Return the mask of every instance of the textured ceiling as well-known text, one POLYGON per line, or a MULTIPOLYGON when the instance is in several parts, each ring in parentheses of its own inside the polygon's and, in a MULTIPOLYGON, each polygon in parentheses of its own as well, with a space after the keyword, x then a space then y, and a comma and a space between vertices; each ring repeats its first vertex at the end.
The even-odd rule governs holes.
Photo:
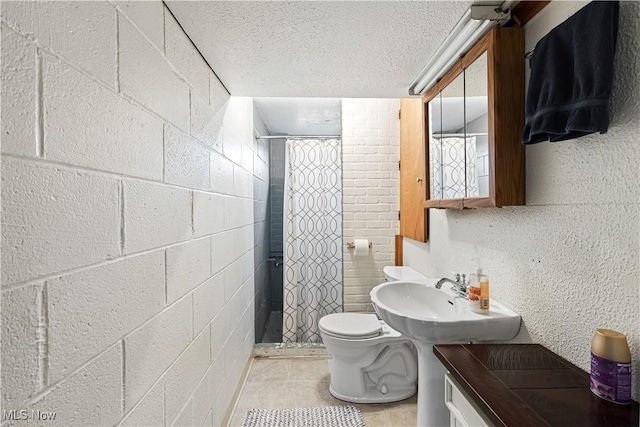
POLYGON ((261 97, 406 97, 411 82, 471 3, 470 1, 297 1, 293 2, 271 1, 192 1, 170 0, 166 2, 186 32, 233 95, 261 97))
POLYGON ((330 98, 254 98, 255 105, 271 135, 298 135, 307 136, 311 135, 320 136, 341 135, 341 100, 330 98))

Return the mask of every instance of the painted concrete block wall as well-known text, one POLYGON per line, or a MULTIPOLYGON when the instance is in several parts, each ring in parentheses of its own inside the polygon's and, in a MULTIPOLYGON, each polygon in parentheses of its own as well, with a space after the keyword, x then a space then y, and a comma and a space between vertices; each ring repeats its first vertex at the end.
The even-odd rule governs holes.
POLYGON ((398 213, 399 209, 399 99, 342 99, 343 170, 343 229, 344 311, 373 311, 369 294, 373 287, 384 281, 383 266, 395 264, 395 236, 399 231, 398 213), (346 249, 346 243, 355 238, 368 238, 373 245, 368 257, 354 257, 353 250, 346 249))
MULTIPOLYGON (((615 64, 614 89, 610 105, 611 122, 608 133, 592 135, 569 141, 527 146, 527 206, 462 211, 430 209, 430 242, 423 244, 405 239, 404 263, 432 277, 450 276, 451 271, 471 272, 474 267, 473 258, 479 257, 491 281, 491 295, 522 315, 526 330, 520 336, 525 340, 527 331, 533 341, 544 345, 587 371, 590 367, 590 341, 596 328, 605 327, 625 333, 631 346, 634 372, 640 372, 640 286, 640 186, 639 181, 640 141, 640 72, 637 53, 640 48, 640 3, 621 1, 619 33, 615 64)), ((526 26, 526 50, 530 49, 550 30, 583 6, 586 2, 552 2, 526 26)), ((636 375, 633 389, 635 398, 640 397, 640 386, 636 375)))
MULTIPOLYGON (((254 339, 254 289, 267 283, 265 229, 269 161, 267 148, 253 140, 253 104, 250 98, 230 97, 161 2, 96 2, 14 2, 2 4, 2 391, 2 410, 36 409, 57 412, 54 425, 219 425, 252 350, 254 339)), ((4 421, 2 425, 26 425, 34 423, 4 421)))

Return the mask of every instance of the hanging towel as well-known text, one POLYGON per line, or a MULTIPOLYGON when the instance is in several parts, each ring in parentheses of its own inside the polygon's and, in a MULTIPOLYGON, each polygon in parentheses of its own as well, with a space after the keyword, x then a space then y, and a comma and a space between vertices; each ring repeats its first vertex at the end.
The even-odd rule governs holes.
POLYGON ((531 73, 526 102, 526 120, 522 138, 523 144, 532 144, 547 141, 560 141, 575 138, 596 132, 606 133, 609 124, 608 103, 612 89, 613 73, 613 61, 617 34, 619 1, 594 1, 587 5, 554 29, 537 43, 531 58, 531 73))

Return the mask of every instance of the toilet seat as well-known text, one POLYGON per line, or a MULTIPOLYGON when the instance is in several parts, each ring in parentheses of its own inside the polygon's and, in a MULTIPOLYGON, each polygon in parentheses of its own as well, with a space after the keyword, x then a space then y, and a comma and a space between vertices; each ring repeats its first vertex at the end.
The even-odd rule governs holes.
POLYGON ((321 318, 319 324, 320 329, 328 335, 338 338, 353 339, 367 339, 374 338, 380 335, 383 329, 382 323, 375 314, 355 313, 334 313, 321 318))

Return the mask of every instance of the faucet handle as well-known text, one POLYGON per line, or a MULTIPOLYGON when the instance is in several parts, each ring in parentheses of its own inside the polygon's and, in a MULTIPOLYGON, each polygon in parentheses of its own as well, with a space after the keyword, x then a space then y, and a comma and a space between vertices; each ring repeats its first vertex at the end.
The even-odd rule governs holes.
POLYGON ((455 275, 455 280, 458 284, 460 281, 460 275, 461 274, 457 273, 455 275))

